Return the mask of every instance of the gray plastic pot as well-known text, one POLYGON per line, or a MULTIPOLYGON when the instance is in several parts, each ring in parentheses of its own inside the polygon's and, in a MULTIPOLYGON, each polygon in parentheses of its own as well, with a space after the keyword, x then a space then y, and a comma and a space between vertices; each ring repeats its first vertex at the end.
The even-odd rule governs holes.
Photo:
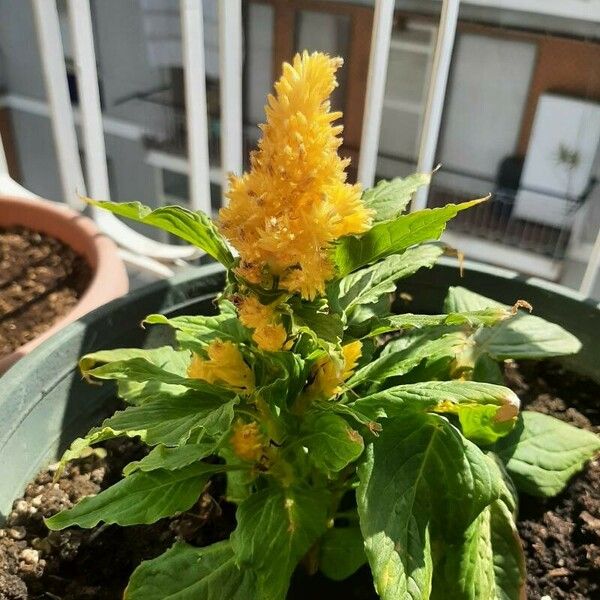
MULTIPOLYGON (((170 342, 170 332, 164 327, 141 328, 139 324, 148 313, 161 312, 169 315, 209 313, 214 310, 212 299, 222 287, 224 279, 222 268, 216 264, 188 271, 170 280, 151 285, 101 307, 53 336, 10 370, 0 380, 0 522, 10 510, 13 501, 41 468, 55 460, 74 438, 83 434, 103 418, 114 396, 112 385, 94 386, 84 383, 77 369, 78 357, 95 350, 131 346, 155 347, 170 342)), ((526 280, 511 272, 467 262, 464 278, 460 277, 454 261, 442 260, 434 269, 421 271, 401 283, 400 289, 412 295, 411 312, 440 312, 448 286, 460 285, 507 303, 524 298, 534 305, 534 313, 562 325, 581 339, 584 348, 578 356, 568 359, 570 369, 600 379, 599 349, 600 311, 598 306, 585 301, 576 292, 542 281, 526 280)))

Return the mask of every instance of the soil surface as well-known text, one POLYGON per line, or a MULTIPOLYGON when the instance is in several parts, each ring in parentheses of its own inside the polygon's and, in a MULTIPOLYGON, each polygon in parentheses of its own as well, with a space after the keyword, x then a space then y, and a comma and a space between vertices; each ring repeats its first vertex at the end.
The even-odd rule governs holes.
POLYGON ((11 353, 17 348, 40 335, 71 310, 87 287, 91 277, 91 271, 85 260, 60 241, 41 233, 18 227, 0 230, 0 358, 11 353))
MULTIPOLYGON (((88 531, 74 528, 59 532, 48 532, 41 519, 72 505, 84 496, 95 493, 117 481, 125 464, 141 458, 146 451, 137 441, 127 439, 110 441, 90 455, 73 463, 57 482, 53 482, 54 466, 40 473, 27 488, 23 497, 15 502, 5 528, 0 530, 0 600, 119 600, 131 573, 141 561, 158 556, 178 538, 196 545, 206 545, 227 537, 235 526, 234 507, 224 500, 224 480, 216 478, 208 484, 197 504, 189 511, 175 518, 164 519, 152 525, 131 527, 100 526, 88 531)), ((591 462, 560 497, 546 501, 522 496, 519 527, 527 558, 529 599, 580 600, 600 597, 600 464, 591 462)), ((520 395, 527 409, 548 413, 583 428, 598 431, 600 423, 600 386, 564 371, 554 362, 508 365, 506 371, 509 383, 520 395)), ((299 568, 287 599, 336 600, 376 600, 367 568, 341 584, 319 576, 308 576, 299 568)))
MULTIPOLYGON (((572 479, 568 488, 559 496, 546 500, 520 495, 519 520, 518 526, 526 557, 528 599, 533 600, 589 600, 600 597, 600 458, 589 462, 584 471, 572 479)), ((505 370, 508 382, 522 400, 523 408, 548 414, 581 428, 600 433, 600 385, 564 370, 557 362, 509 364, 505 370)))

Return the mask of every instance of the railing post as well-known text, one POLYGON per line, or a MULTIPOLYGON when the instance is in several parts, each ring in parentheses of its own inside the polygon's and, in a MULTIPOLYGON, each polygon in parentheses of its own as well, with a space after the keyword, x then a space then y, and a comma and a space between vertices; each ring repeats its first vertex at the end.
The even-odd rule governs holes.
POLYGON ((374 182, 378 155, 379 139, 388 63, 391 35, 393 24, 394 0, 376 0, 371 41, 369 65, 361 139, 358 172, 358 180, 364 188, 371 187, 374 182))
MULTIPOLYGON (((458 16, 460 0, 443 0, 436 45, 434 55, 421 135, 419 156, 417 168, 418 172, 429 172, 433 171, 442 115, 444 106, 446 88, 451 61, 458 16)), ((412 211, 424 209, 427 205, 429 186, 424 186, 417 191, 411 206, 412 211)))
POLYGON ((227 188, 228 175, 232 173, 240 175, 243 169, 243 126, 242 103, 242 11, 241 0, 219 0, 219 42, 221 118, 221 162, 223 202, 227 188))
POLYGON ((9 176, 8 165, 4 148, 1 135, 0 136, 0 176, 9 176))
POLYGON ((599 228, 585 271, 580 287, 580 292, 587 297, 591 297, 600 269, 600 228, 599 228))
POLYGON ((86 170, 88 186, 88 194, 94 198, 106 200, 110 200, 110 194, 102 116, 99 92, 92 23, 89 0, 68 0, 68 9, 70 32, 73 50, 77 81, 77 87, 80 99, 81 125, 86 163, 86 170))
POLYGON ((57 7, 54 0, 32 0, 32 4, 46 90, 50 108, 52 129, 57 153, 60 179, 65 202, 79 211, 83 206, 77 195, 86 193, 79 154, 77 139, 68 87, 57 7))
POLYGON ((190 202, 193 209, 201 210, 210 215, 211 211, 208 142, 204 41, 202 3, 197 0, 180 0, 180 4, 186 111, 190 186, 190 202))

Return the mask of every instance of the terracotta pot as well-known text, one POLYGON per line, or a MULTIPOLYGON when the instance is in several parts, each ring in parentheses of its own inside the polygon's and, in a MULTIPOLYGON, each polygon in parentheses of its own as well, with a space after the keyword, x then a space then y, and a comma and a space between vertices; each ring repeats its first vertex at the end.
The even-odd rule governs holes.
POLYGON ((0 375, 18 360, 66 325, 107 302, 127 293, 129 285, 126 269, 118 254, 117 247, 112 240, 100 232, 92 220, 72 210, 64 205, 44 200, 27 199, 12 197, 0 197, 0 228, 19 226, 44 233, 60 240, 86 259, 92 270, 92 276, 88 287, 71 312, 60 319, 41 335, 20 347, 10 354, 0 359, 0 375))

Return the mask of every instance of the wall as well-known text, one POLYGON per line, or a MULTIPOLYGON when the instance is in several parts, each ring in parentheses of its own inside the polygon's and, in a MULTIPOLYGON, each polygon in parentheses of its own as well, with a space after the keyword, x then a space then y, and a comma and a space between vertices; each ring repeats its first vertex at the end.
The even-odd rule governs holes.
POLYGON ((3 72, 3 81, 12 94, 24 95, 37 99, 46 100, 38 48, 36 38, 31 3, 27 1, 0 1, 0 68, 3 72))
POLYGON ((443 120, 442 136, 438 148, 438 161, 449 169, 488 178, 494 178, 501 160, 515 152, 519 137, 521 120, 535 61, 536 50, 534 44, 470 34, 459 34, 455 49, 443 120))
POLYGON ((248 5, 248 17, 245 65, 246 75, 244 83, 247 91, 245 120, 252 123, 261 123, 265 120, 264 107, 266 100, 266 95, 271 91, 272 83, 273 37, 273 27, 274 11, 271 6, 253 3, 248 5))
POLYGON ((548 37, 539 39, 538 44, 538 56, 535 73, 527 99, 527 108, 523 118, 523 126, 520 134, 519 149, 520 153, 525 154, 539 96, 546 92, 600 101, 600 43, 548 37))
POLYGON ((16 143, 15 147, 21 175, 20 183, 25 187, 38 195, 51 200, 62 200, 62 192, 58 172, 58 166, 50 123, 48 117, 17 110, 11 110, 10 114, 16 143))
MULTIPOLYGON (((16 146, 17 158, 22 175, 21 184, 40 196, 54 200, 61 200, 62 194, 58 172, 58 166, 50 123, 46 116, 41 116, 18 110, 11 110, 10 115, 17 142, 16 146)), ((139 200, 145 203, 154 204, 156 196, 154 184, 154 170, 145 161, 145 148, 140 140, 132 140, 110 135, 105 136, 108 157, 110 161, 111 191, 117 191, 114 200, 139 200)))

